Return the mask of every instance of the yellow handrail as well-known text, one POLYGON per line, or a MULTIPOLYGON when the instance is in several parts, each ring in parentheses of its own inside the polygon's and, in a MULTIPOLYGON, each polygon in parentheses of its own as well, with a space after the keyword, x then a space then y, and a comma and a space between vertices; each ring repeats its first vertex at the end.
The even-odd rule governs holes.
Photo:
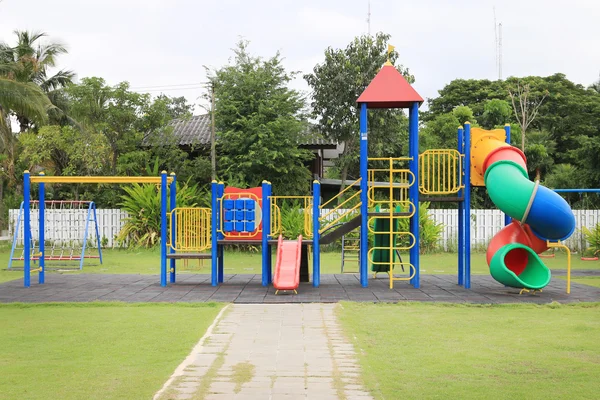
MULTIPOLYGON (((322 209, 324 208, 335 200, 339 198, 347 191, 355 185, 360 185, 361 178, 360 178, 355 181, 347 185, 343 190, 326 202, 320 205, 321 210, 322 209)), ((334 208, 339 208, 339 206, 338 206, 334 208)))
MULTIPOLYGON (((357 210, 361 205, 361 203, 358 203, 353 207, 345 211, 343 214, 339 215, 334 219, 330 221, 326 219, 322 218, 319 220, 321 224, 322 223, 327 222, 327 224, 319 230, 319 233, 323 233, 325 231, 329 229, 334 225, 338 223, 344 218, 349 215, 353 212, 357 210)), ((333 209, 325 216, 329 216, 332 213, 338 211, 338 208, 334 209, 333 209)))
POLYGON ((423 152, 419 157, 419 170, 420 176, 419 189, 420 193, 428 195, 444 195, 457 193, 463 188, 462 175, 462 156, 458 150, 450 149, 431 149, 423 152))
POLYGON ((338 206, 332 209, 329 209, 329 211, 323 215, 320 216, 320 220, 324 221, 332 214, 336 212, 340 209, 343 209, 343 206, 347 203, 356 198, 360 196, 360 191, 358 191, 338 205, 338 206))
POLYGON ((567 254, 567 286, 566 293, 570 295, 571 277, 571 253, 569 248, 560 241, 556 242, 553 242, 547 241, 547 246, 550 248, 561 248, 565 250, 567 254))
POLYGON ((313 234, 312 229, 312 218, 313 198, 310 196, 270 196, 271 204, 271 235, 276 236, 282 233, 281 209, 278 203, 283 200, 303 200, 303 238, 312 238, 313 234))

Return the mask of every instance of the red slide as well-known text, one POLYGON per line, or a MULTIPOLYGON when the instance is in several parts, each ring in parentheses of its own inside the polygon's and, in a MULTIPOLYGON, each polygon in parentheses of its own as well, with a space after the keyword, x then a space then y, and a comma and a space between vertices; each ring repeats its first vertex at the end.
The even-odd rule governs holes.
POLYGON ((273 285, 277 290, 276 295, 279 290, 294 290, 295 293, 299 285, 302 238, 300 235, 297 241, 284 241, 282 236, 280 235, 278 239, 277 261, 276 264, 273 285))

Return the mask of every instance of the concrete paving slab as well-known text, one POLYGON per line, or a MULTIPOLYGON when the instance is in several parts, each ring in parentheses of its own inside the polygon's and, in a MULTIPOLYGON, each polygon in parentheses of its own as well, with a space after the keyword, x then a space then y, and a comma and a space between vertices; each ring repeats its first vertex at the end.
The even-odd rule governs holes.
POLYGON ((218 319, 204 337, 211 346, 197 345, 186 360, 189 364, 184 368, 178 367, 178 378, 172 378, 155 399, 173 398, 238 399, 335 399, 360 396, 364 400, 372 398, 360 383, 354 348, 343 336, 334 313, 335 304, 233 304, 218 319), (205 374, 197 373, 202 368, 205 374))

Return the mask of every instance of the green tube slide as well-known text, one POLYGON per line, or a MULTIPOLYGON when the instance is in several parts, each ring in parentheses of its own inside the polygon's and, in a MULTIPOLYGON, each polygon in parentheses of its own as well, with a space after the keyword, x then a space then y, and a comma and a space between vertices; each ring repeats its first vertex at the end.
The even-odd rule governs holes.
POLYGON ((534 189, 535 183, 529 180, 527 173, 521 166, 511 161, 497 161, 492 167, 488 168, 485 174, 485 184, 489 195, 494 204, 501 210, 513 218, 521 221, 527 208, 529 201, 534 189))
MULTIPOLYGON (((510 287, 530 289, 534 290, 541 289, 547 285, 551 278, 551 273, 533 249, 521 243, 514 243, 514 238, 507 236, 505 244, 492 256, 489 264, 492 277, 499 282, 510 287), (518 268, 514 266, 524 266, 524 268, 518 268), (518 276, 515 271, 519 272, 518 276)), ((486 170, 484 179, 490 198, 498 208, 516 220, 522 221, 526 211, 536 183, 529 180, 526 170, 515 162, 506 160, 496 162, 486 170)))
POLYGON ((493 278, 504 285, 517 288, 538 289, 542 289, 550 282, 551 276, 550 270, 545 266, 540 258, 530 247, 517 243, 512 243, 501 247, 494 255, 490 263, 490 272, 493 278), (506 266, 506 262, 513 257, 522 257, 525 251, 527 258, 527 265, 521 274, 517 275, 506 266))

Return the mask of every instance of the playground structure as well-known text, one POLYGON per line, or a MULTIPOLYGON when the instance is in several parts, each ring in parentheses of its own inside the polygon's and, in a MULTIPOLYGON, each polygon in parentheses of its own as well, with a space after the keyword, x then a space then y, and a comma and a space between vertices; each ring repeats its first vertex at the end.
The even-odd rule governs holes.
MULTIPOLYGON (((78 269, 82 269, 86 259, 97 259, 102 263, 101 239, 99 234, 95 203, 90 201, 79 201, 75 200, 61 201, 47 200, 42 204, 38 201, 30 201, 30 211, 33 215, 32 221, 34 225, 29 228, 31 233, 30 258, 36 262, 39 258, 39 252, 36 252, 40 228, 44 229, 44 238, 47 248, 44 259, 48 261, 62 261, 61 268, 65 270, 64 262, 79 261, 78 269), (97 252, 93 253, 94 245, 97 252)), ((24 202, 22 202, 17 214, 8 268, 13 269, 13 261, 24 261, 24 225, 22 221, 24 217, 24 202)), ((42 182, 41 190, 44 190, 42 182)))
MULTIPOLYGON (((211 208, 178 208, 176 202, 176 176, 163 171, 160 177, 32 177, 25 173, 24 227, 30 227, 30 182, 40 182, 40 205, 43 201, 43 184, 55 182, 74 183, 151 183, 160 185, 161 201, 161 256, 160 285, 167 286, 167 272, 170 284, 176 282, 176 259, 211 259, 211 285, 216 286, 224 281, 224 247, 230 245, 252 245, 262 247, 262 286, 273 284, 276 289, 295 291, 300 282, 309 282, 308 259, 310 246, 312 249, 312 285, 320 286, 320 247, 358 230, 358 259, 360 285, 368 287, 369 264, 373 272, 388 272, 390 290, 396 281, 408 281, 415 289, 420 286, 419 229, 419 202, 457 202, 459 215, 457 283, 468 289, 471 284, 470 223, 470 186, 486 185, 494 202, 506 215, 506 227, 489 243, 488 260, 492 277, 505 285, 524 289, 539 290, 549 282, 550 272, 536 255, 550 247, 565 247, 561 242, 574 231, 574 218, 567 203, 556 193, 528 180, 524 155, 510 144, 510 129, 487 131, 471 127, 468 122, 458 129, 458 149, 431 149, 419 154, 418 111, 423 99, 388 61, 357 100, 360 111, 360 178, 327 202, 321 203, 320 183, 314 180, 310 196, 273 196, 270 182, 264 181, 260 187, 245 189, 227 187, 221 182, 213 181, 211 187, 211 208), (391 158, 368 158, 368 109, 409 108, 409 143, 407 156, 391 158), (282 240, 281 205, 285 200, 303 203, 304 232, 294 241, 282 240), (272 245, 277 245, 277 260, 273 274, 272 245), (506 189, 518 184, 518 197, 506 189), (369 232, 374 236, 374 245, 369 249, 369 232), (408 258, 402 259, 401 252, 408 253, 408 258)), ((25 230, 25 287, 29 285, 31 231, 25 230)), ((44 264, 43 229, 40 229, 40 283, 43 283, 44 264)))
MULTIPOLYGON (((538 255, 545 251, 550 247, 562 247, 569 251, 561 242, 571 236, 575 229, 575 218, 568 204, 560 195, 536 182, 530 181, 527 172, 525 155, 522 151, 506 143, 506 137, 510 137, 510 125, 503 129, 488 131, 477 128, 471 128, 473 150, 472 177, 473 184, 479 185, 484 184, 493 203, 506 214, 506 226, 491 239, 486 256, 492 277, 507 286, 529 290, 540 290, 550 282, 551 274, 538 255)), ((570 271, 570 254, 568 267, 570 271)))
MULTIPOLYGON (((360 178, 327 202, 321 203, 319 181, 313 181, 311 196, 279 196, 271 194, 271 184, 265 181, 260 188, 244 190, 224 187, 223 183, 213 181, 210 215, 211 225, 170 228, 173 244, 165 257, 171 258, 170 283, 176 282, 174 259, 179 258, 211 258, 211 285, 216 286, 224 281, 224 245, 248 244, 262 247, 262 286, 273 284, 272 245, 278 245, 277 259, 274 274, 277 278, 276 287, 294 290, 299 285, 295 278, 299 267, 300 281, 309 282, 308 265, 308 246, 312 247, 312 284, 317 288, 320 284, 320 247, 359 229, 358 255, 360 282, 363 287, 368 287, 369 263, 374 271, 388 272, 391 289, 396 281, 409 281, 415 288, 420 286, 418 201, 447 201, 458 202, 461 215, 459 245, 461 249, 470 241, 470 232, 465 226, 469 212, 469 173, 470 147, 469 136, 459 129, 459 149, 429 150, 420 155, 418 151, 418 107, 424 101, 404 78, 390 63, 386 63, 358 100, 360 108, 360 178), (409 156, 392 158, 368 158, 367 112, 369 108, 409 108, 409 156), (304 204, 304 231, 301 239, 293 242, 278 239, 282 229, 279 202, 288 200, 298 201, 304 204), (177 243, 186 241, 183 232, 208 232, 212 232, 201 247, 189 248, 190 252, 179 252, 177 243), (254 204, 254 220, 245 219, 247 210, 236 207, 239 200, 241 206, 249 202, 254 204), (397 228, 401 219, 409 220, 407 231, 401 231, 397 228), (375 236, 375 246, 369 249, 368 241, 369 233, 375 236), (405 262, 399 255, 407 250, 410 256, 405 262), (405 272, 401 277, 397 267, 405 272)), ((458 283, 468 288, 470 284, 470 251, 459 251, 458 283)), ((171 224, 176 223, 171 216, 171 224)))

